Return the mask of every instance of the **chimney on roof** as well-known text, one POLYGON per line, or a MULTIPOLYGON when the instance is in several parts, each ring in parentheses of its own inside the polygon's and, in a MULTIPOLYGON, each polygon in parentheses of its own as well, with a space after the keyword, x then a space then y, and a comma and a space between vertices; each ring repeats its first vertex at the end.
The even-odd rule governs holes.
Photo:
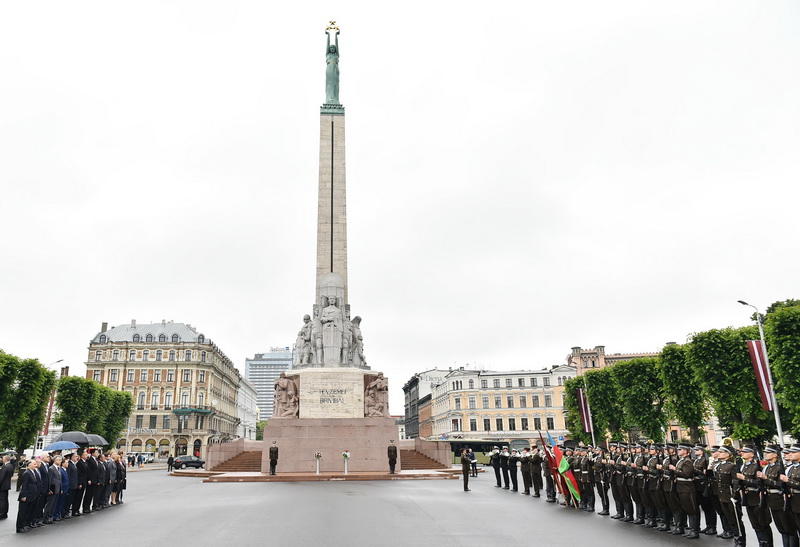
POLYGON ((676 342, 667 342, 665 345, 667 346, 676 345, 677 345, 676 342))
POLYGON ((108 323, 106 322, 102 322, 101 327, 101 333, 103 333, 107 331, 108 323))
POLYGON ((165 326, 166 324, 166 322, 163 318, 162 320, 162 326, 165 326))
POLYGON ((131 328, 136 328, 136 321, 137 320, 133 319, 131 321, 131 328))

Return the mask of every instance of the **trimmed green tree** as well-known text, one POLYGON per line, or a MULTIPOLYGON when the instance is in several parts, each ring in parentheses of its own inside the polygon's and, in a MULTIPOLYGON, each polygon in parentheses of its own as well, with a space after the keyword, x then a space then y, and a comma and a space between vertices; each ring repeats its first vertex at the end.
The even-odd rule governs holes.
POLYGON ((613 373, 613 367, 606 367, 601 369, 590 371, 584 374, 590 406, 597 436, 598 431, 603 432, 599 438, 604 438, 606 430, 613 441, 622 441, 625 428, 622 400, 613 373))
POLYGON ((119 438, 122 431, 126 428, 130 414, 133 408, 133 401, 132 396, 129 392, 113 390, 104 386, 104 388, 110 392, 109 412, 106 414, 101 434, 109 443, 113 448, 119 438))
POLYGON ((584 432, 580 414, 577 396, 577 389, 583 387, 583 381, 581 377, 567 379, 564 383, 564 398, 565 424, 571 439, 581 441, 587 444, 591 442, 591 435, 584 432))
POLYGON ((800 305, 793 306, 780 306, 768 313, 766 325, 767 347, 773 373, 776 394, 782 411, 782 422, 788 424, 788 429, 792 436, 796 438, 800 437, 800 305))
POLYGON ((698 442, 700 438, 700 430, 707 416, 707 406, 702 388, 698 382, 691 364, 687 361, 686 354, 687 348, 683 345, 671 344, 664 347, 660 355, 661 365, 659 369, 660 377, 663 385, 665 408, 669 416, 690 430, 691 441, 698 442))
POLYGON ((13 383, 6 390, 5 400, 0 401, 0 410, 3 416, 0 431, 0 444, 13 447, 19 454, 34 444, 38 432, 44 423, 46 411, 51 393, 55 385, 55 373, 47 369, 36 359, 28 359, 20 360, 16 358, 10 359, 4 358, 5 366, 12 366, 15 370, 13 383))
POLYGON ((626 424, 637 427, 652 440, 661 441, 664 437, 667 421, 664 405, 663 385, 659 373, 660 363, 657 358, 639 358, 618 363, 613 366, 613 374, 622 402, 626 424))
POLYGON ((56 397, 56 403, 58 410, 55 418, 55 422, 62 425, 64 431, 86 431, 88 419, 97 413, 95 394, 99 384, 81 377, 69 376, 59 379, 56 397))

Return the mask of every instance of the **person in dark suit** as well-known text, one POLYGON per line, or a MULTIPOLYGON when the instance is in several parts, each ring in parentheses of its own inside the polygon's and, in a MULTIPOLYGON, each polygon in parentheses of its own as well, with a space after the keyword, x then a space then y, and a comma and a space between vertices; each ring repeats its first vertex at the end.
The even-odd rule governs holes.
POLYGON ((35 518, 35 511, 38 504, 39 490, 37 467, 37 463, 31 459, 28 463, 27 468, 20 477, 20 488, 18 497, 19 505, 16 524, 16 533, 22 533, 27 532, 31 527, 35 518))
POLYGON ((111 505, 112 497, 117 478, 116 477, 116 465, 114 459, 114 453, 113 455, 108 456, 105 462, 107 479, 105 489, 103 500, 103 505, 107 507, 111 505))
POLYGON ((87 468, 86 484, 83 502, 83 513, 85 514, 93 512, 91 506, 93 502, 95 490, 98 482, 98 463, 94 455, 94 449, 91 449, 82 455, 87 468))
POLYGON ((462 449, 460 458, 462 467, 463 485, 465 493, 470 491, 468 485, 469 481, 469 477, 471 473, 471 460, 467 451, 467 449, 462 449))
POLYGON ((277 445, 277 441, 273 441, 269 449, 270 473, 270 475, 276 475, 276 469, 278 461, 279 453, 278 447, 277 445))
POLYGON ((71 507, 72 509, 73 500, 77 492, 77 468, 74 462, 77 454, 70 454, 65 456, 66 464, 65 468, 68 476, 69 486, 69 490, 66 495, 64 501, 64 505, 62 514, 62 518, 71 518, 72 514, 71 507))
POLYGON ((397 458, 397 448, 394 444, 394 440, 390 440, 390 444, 387 449, 388 460, 389 462, 390 474, 395 474, 395 469, 397 458))
POLYGON ((518 492, 518 471, 519 455, 516 449, 512 449, 511 454, 508 460, 508 465, 510 480, 511 478, 512 490, 514 492, 518 492))
MULTIPOLYGON (((542 472, 543 457, 539 448, 536 447, 530 458, 530 469, 531 481, 534 492, 532 497, 540 497, 540 491, 543 487, 542 472)), ((546 477, 550 477, 548 483, 549 488, 551 482, 553 481, 548 469, 546 477)), ((548 499, 550 499, 550 487, 547 491, 548 499)), ((552 487, 553 493, 553 498, 555 498, 555 491, 552 487)))
POLYGON ((494 470, 496 481, 496 487, 500 488, 502 486, 501 483, 500 457, 499 448, 498 446, 494 446, 490 458, 490 463, 494 470))
POLYGON ((500 468, 502 473, 503 479, 503 489, 510 490, 509 462, 510 454, 507 446, 503 446, 503 449, 500 453, 500 468))
POLYGON ((14 465, 11 461, 10 456, 6 455, 0 459, 0 520, 6 519, 8 516, 9 503, 8 499, 8 495, 11 485, 11 478, 14 472, 14 465))
POLYGON ((126 481, 127 469, 126 460, 124 452, 120 452, 120 457, 118 461, 118 482, 117 503, 121 504, 124 503, 123 498, 123 494, 127 484, 126 481))
POLYGON ((172 472, 173 468, 174 459, 172 455, 170 454, 167 460, 167 465, 168 473, 172 472))
POLYGON ((76 484, 72 499, 72 516, 81 516, 81 507, 86 488, 87 474, 88 471, 86 463, 82 457, 82 450, 79 450, 79 453, 73 454, 72 458, 77 471, 77 477, 76 484))
POLYGON ((477 459, 476 455, 471 448, 467 448, 469 458, 470 456, 471 466, 471 473, 473 477, 477 477, 478 475, 477 463, 477 459))
POLYGON ((524 447, 520 459, 520 470, 523 483, 523 495, 530 495, 530 490, 532 483, 530 469, 530 462, 531 456, 528 447, 524 447))
POLYGON ((49 486, 49 463, 50 459, 47 454, 38 460, 36 469, 39 488, 39 493, 34 511, 34 527, 39 527, 44 525, 44 512, 46 503, 48 498, 49 486))
POLYGON ((106 456, 100 452, 97 457, 97 482, 94 493, 94 498, 92 504, 92 510, 101 509, 105 508, 104 498, 105 494, 106 486, 108 482, 108 474, 106 464, 106 456))
POLYGON ((56 456, 52 464, 48 469, 49 482, 46 503, 44 511, 44 524, 52 524, 55 511, 56 504, 61 493, 62 479, 60 471, 60 465, 62 461, 62 456, 56 456))

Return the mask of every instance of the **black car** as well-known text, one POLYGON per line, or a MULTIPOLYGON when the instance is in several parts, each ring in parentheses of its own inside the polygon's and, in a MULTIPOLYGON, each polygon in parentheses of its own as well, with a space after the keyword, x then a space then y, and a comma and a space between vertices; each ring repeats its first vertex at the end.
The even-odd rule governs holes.
POLYGON ((201 468, 205 465, 205 461, 197 457, 189 455, 183 455, 175 458, 173 464, 174 469, 189 468, 187 467, 201 468))

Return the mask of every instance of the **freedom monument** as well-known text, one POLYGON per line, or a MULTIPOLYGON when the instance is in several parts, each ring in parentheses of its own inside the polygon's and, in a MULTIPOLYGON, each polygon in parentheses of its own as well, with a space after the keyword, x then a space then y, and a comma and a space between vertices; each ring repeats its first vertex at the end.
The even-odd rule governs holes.
MULTIPOLYGON (((360 316, 352 317, 348 300, 345 153, 345 110, 339 99, 339 29, 332 20, 327 29, 325 103, 321 106, 317 219, 316 288, 311 314, 305 315, 296 339, 293 369, 281 375, 275 385, 275 410, 264 431, 264 439, 269 443, 276 440, 280 450, 280 470, 284 472, 308 472, 314 470, 318 458, 321 472, 339 472, 343 470, 342 451, 350 451, 349 471, 387 471, 387 447, 396 437, 397 431, 388 409, 388 382, 382 373, 371 371, 365 358, 360 316)), ((268 450, 263 451, 261 472, 269 472, 268 450)))

